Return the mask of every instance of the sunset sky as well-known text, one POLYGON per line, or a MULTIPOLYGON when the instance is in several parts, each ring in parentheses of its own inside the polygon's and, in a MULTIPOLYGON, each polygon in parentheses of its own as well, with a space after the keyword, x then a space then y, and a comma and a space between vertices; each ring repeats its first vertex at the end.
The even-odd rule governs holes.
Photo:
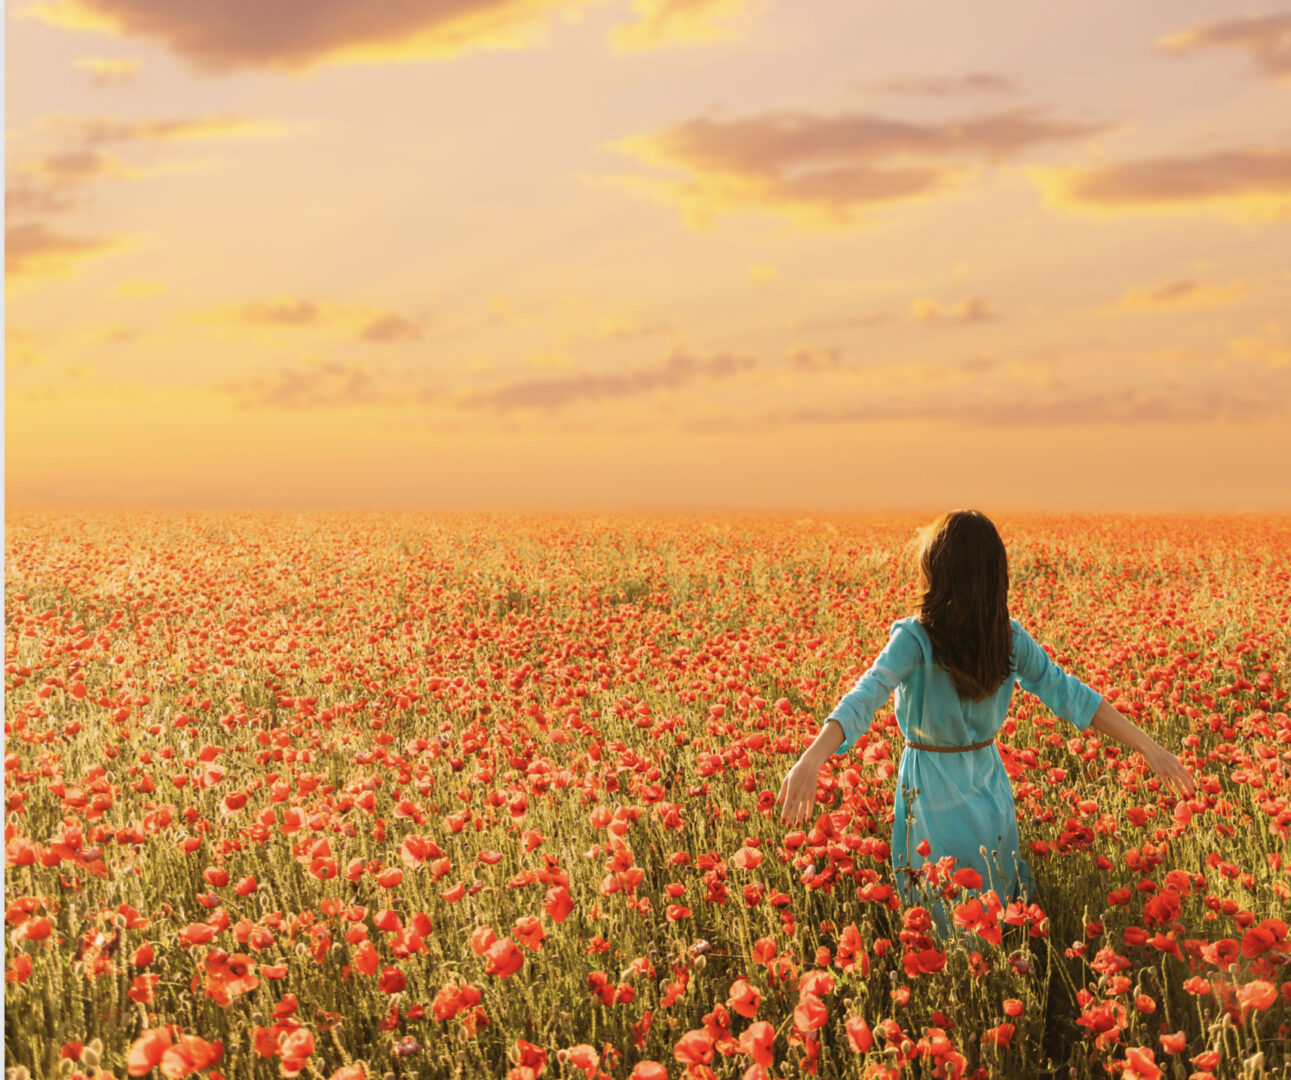
POLYGON ((1291 509, 1291 8, 1208 0, 993 2, 829 0, 203 0, 13 0, 5 7, 5 498, 7 507, 495 507, 1291 509))

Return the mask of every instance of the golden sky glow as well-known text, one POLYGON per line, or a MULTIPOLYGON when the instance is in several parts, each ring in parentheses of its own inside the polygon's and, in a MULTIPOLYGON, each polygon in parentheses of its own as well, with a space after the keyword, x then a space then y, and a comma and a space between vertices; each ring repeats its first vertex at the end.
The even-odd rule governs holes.
POLYGON ((1226 0, 1150 0, 1129 5, 750 0, 274 0, 14 0, 6 6, 5 494, 7 506, 659 507, 849 509, 1291 509, 1291 7, 1240 11, 1226 0))

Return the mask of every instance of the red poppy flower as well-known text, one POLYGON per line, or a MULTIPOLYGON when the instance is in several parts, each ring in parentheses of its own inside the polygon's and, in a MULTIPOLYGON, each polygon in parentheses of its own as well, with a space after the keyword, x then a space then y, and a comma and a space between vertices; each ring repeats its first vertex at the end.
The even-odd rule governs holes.
POLYGON ((543 906, 548 915, 557 923, 562 923, 574 909, 574 905, 568 889, 564 886, 553 886, 547 890, 543 906))
MULTIPOLYGON (((873 1034, 866 1020, 861 1016, 853 1016, 848 1019, 845 1024, 849 1045, 854 1053, 866 1053, 874 1046, 873 1034)), ((770 1061, 762 1063, 770 1065, 770 1061)))
POLYGON ((127 1052, 127 1070, 130 1076, 141 1076, 147 1074, 160 1063, 163 1054, 173 1043, 173 1027, 169 1025, 157 1028, 147 1029, 136 1039, 132 1043, 127 1052))
POLYGON ((505 937, 490 944, 486 951, 488 961, 485 969, 486 973, 505 978, 519 970, 524 965, 524 955, 510 937, 505 937))
POLYGON ((386 967, 382 972, 378 981, 378 985, 382 992, 389 994, 395 994, 401 992, 406 986, 406 977, 400 969, 393 967, 386 967))
POLYGON ((730 1006, 739 1014, 750 1019, 755 1016, 761 1002, 761 993, 742 978, 735 980, 732 984, 727 1001, 730 1006))

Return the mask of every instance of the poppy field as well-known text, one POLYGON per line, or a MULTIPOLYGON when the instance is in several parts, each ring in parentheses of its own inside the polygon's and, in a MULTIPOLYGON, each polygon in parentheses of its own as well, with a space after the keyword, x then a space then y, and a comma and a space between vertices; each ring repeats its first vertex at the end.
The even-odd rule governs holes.
POLYGON ((1005 905, 969 870, 927 865, 975 947, 930 936, 928 911, 900 904, 888 850, 900 739, 890 698, 853 748, 821 768, 811 828, 781 826, 774 794, 827 715, 884 646, 891 621, 918 612, 912 534, 930 515, 30 512, 7 516, 5 547, 5 1076, 65 1078, 652 1080, 1033 1077, 1228 1080, 1291 1075, 1291 719, 1291 518, 1274 515, 1013 514, 994 518, 1010 555, 1010 613, 1068 670, 1181 757, 1197 784, 1192 799, 1168 791, 1135 752, 1062 720, 1018 686, 997 743, 1013 783, 1023 844, 1039 893, 1005 905))

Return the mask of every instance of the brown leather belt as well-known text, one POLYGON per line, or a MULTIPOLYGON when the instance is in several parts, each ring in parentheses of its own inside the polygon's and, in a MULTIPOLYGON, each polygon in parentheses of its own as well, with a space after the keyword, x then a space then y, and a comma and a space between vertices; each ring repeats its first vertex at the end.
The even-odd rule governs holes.
POLYGON ((944 747, 921 744, 916 744, 907 740, 903 739, 906 746, 911 748, 939 752, 961 752, 968 751, 984 747, 989 745, 995 741, 995 736, 983 741, 968 746, 954 747, 944 747))

